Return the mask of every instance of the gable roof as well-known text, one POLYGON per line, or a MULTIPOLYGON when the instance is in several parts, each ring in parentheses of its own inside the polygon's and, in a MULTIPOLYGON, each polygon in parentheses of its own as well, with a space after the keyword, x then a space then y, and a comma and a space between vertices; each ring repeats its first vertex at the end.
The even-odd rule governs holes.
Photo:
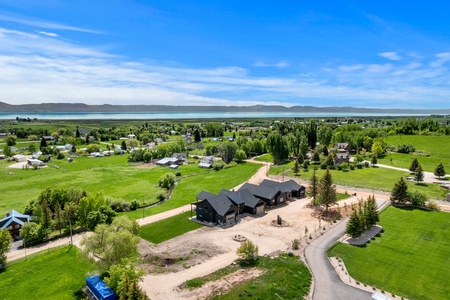
POLYGON ((0 229, 4 229, 8 227, 10 224, 14 222, 20 225, 22 225, 27 221, 29 221, 31 217, 28 215, 22 214, 14 210, 10 211, 8 216, 6 216, 0 220, 0 224, 3 224, 0 229))
POLYGON ((204 200, 213 196, 215 196, 215 195, 209 192, 203 191, 201 191, 197 196, 196 198, 200 200, 204 200))
POLYGON ((258 186, 250 183, 244 183, 246 184, 242 185, 239 191, 246 189, 250 191, 254 196, 260 197, 266 199, 272 199, 279 191, 279 190, 262 186, 258 186))
POLYGON ((269 187, 276 188, 283 192, 288 192, 297 191, 303 188, 303 186, 299 184, 295 181, 291 179, 287 181, 283 182, 278 182, 266 179, 261 183, 261 185, 269 187))
POLYGON ((227 190, 226 189, 222 189, 220 193, 219 192, 219 196, 222 195, 224 195, 235 204, 237 205, 244 204, 245 202, 236 192, 227 190))
POLYGON ((236 193, 240 196, 240 198, 244 200, 246 206, 248 207, 255 208, 259 203, 264 204, 264 202, 260 199, 256 198, 249 190, 245 189, 244 190, 240 190, 236 193))

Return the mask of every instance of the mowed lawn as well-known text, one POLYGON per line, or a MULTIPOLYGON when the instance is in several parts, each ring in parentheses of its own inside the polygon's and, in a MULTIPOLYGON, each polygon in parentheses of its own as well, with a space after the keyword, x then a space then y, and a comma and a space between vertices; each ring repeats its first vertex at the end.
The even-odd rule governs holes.
POLYGON ((147 225, 140 227, 139 232, 139 236, 144 239, 152 243, 157 244, 173 238, 183 234, 190 231, 203 227, 203 225, 190 220, 191 215, 190 211, 183 213, 160 221, 147 225))
POLYGON ((380 237, 376 237, 365 247, 359 247, 342 244, 337 245, 328 252, 328 256, 338 256, 342 258, 352 277, 361 282, 410 299, 449 299, 450 291, 450 279, 449 275, 450 259, 450 214, 443 212, 433 212, 416 209, 405 209, 390 207, 380 215, 380 223, 384 230, 380 237))
MULTIPOLYGON (((345 172, 337 170, 331 170, 333 181, 336 184, 349 187, 365 188, 373 190, 379 190, 389 192, 391 191, 395 183, 402 177, 409 176, 409 173, 401 171, 377 167, 365 168, 352 170, 345 172)), ((443 193, 446 192, 436 184, 422 184, 418 185, 413 182, 408 181, 408 190, 412 191, 415 190, 422 192, 430 199, 439 199, 441 200, 445 197, 443 193)), ((307 172, 301 172, 300 176, 309 180, 313 174, 311 170, 307 172)), ((325 171, 320 169, 315 172, 317 177, 319 180, 325 171)))
POLYGON ((18 262, 7 267, 5 272, 0 273, 0 299, 10 300, 47 299, 81 299, 77 296, 85 285, 85 281, 86 275, 94 270, 94 265, 89 261, 78 257, 79 248, 73 247, 71 248, 67 246, 56 250, 51 248, 50 252, 45 251, 25 261, 18 262))
POLYGON ((388 144, 396 147, 402 144, 412 144, 416 149, 416 151, 426 151, 430 153, 430 156, 418 156, 411 154, 403 154, 395 153, 389 154, 383 158, 380 158, 378 162, 380 163, 408 169, 413 158, 417 158, 425 171, 432 172, 441 161, 443 163, 447 173, 450 173, 450 153, 446 145, 450 145, 450 136, 440 136, 396 135, 394 136, 389 136, 385 139, 388 144))

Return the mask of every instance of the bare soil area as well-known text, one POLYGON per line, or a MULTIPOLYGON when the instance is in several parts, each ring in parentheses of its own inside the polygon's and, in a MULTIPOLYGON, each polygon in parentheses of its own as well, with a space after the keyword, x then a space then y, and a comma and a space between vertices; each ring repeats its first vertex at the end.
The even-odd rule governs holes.
POLYGON ((264 274, 262 270, 255 268, 248 269, 242 269, 235 272, 226 276, 220 280, 212 282, 208 282, 200 288, 195 289, 191 290, 187 289, 179 289, 179 295, 184 299, 195 300, 206 299, 214 295, 218 295, 226 293, 238 284, 242 284, 254 278, 256 278, 264 274))

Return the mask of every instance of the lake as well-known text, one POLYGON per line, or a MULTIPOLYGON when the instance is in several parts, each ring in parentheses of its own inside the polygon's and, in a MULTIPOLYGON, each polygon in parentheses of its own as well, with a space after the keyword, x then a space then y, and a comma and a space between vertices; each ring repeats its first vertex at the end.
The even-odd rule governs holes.
POLYGON ((140 113, 142 112, 130 113, 88 113, 82 112, 78 113, 74 112, 66 113, 0 113, 0 119, 5 120, 13 120, 17 117, 22 118, 35 118, 41 120, 93 120, 100 119, 105 120, 109 119, 130 120, 149 120, 182 119, 227 119, 250 118, 301 118, 322 117, 326 118, 331 117, 370 117, 405 116, 429 116, 429 114, 400 114, 378 113, 307 113, 295 112, 293 113, 285 112, 211 112, 194 113, 170 112, 140 113))

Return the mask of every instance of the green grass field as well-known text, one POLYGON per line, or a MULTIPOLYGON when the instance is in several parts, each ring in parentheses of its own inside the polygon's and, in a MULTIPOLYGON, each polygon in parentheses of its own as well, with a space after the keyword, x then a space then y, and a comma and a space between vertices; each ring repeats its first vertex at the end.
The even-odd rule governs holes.
POLYGON ((450 277, 448 276, 450 245, 449 235, 450 231, 450 214, 443 212, 433 212, 414 209, 405 209, 390 207, 380 215, 380 223, 384 230, 380 237, 375 237, 364 247, 359 247, 342 244, 337 245, 328 252, 328 256, 338 256, 342 258, 352 277, 361 282, 410 299, 447 299, 450 294, 450 277))
POLYGON ((450 171, 450 153, 445 145, 450 145, 450 136, 424 136, 416 135, 412 136, 408 135, 398 135, 394 136, 387 136, 386 141, 389 145, 396 146, 403 144, 410 144, 414 146, 417 151, 421 150, 429 152, 431 156, 418 156, 411 154, 390 153, 377 161, 380 163, 408 169, 410 166, 413 158, 417 158, 425 171, 433 172, 437 165, 442 162, 448 174, 450 171))
MULTIPOLYGON (((118 199, 123 199, 127 201, 138 200, 139 202, 152 203, 156 202, 157 183, 160 176, 168 172, 176 173, 164 167, 146 168, 140 164, 136 165, 127 163, 127 155, 97 158, 85 157, 76 158, 71 164, 65 160, 55 160, 47 165, 47 167, 37 170, 8 169, 9 162, 0 161, 0 216, 11 209, 22 210, 25 203, 36 196, 43 190, 50 187, 67 187, 80 188, 89 192, 102 192, 107 198, 118 199)), ((180 183, 174 190, 171 201, 164 204, 164 208, 169 207, 162 211, 195 201, 195 196, 203 189, 230 188, 250 178, 261 165, 247 163, 217 172, 209 169, 203 169, 194 164, 181 166, 179 170, 182 174, 180 183), (177 189, 182 190, 181 196, 177 189)))
MULTIPOLYGON (((346 172, 335 170, 331 170, 332 177, 335 184, 351 187, 365 188, 374 190, 378 190, 390 192, 395 184, 402 176, 404 177, 409 176, 409 173, 401 171, 394 170, 383 168, 371 167, 369 168, 357 169, 346 172)), ((445 191, 436 184, 422 184, 418 185, 413 182, 407 182, 409 191, 415 190, 419 191, 427 195, 431 199, 443 199, 445 191)), ((307 172, 301 172, 299 176, 309 179, 312 175, 312 171, 307 172)), ((316 171, 316 176, 320 179, 325 171, 320 169, 316 171)))
POLYGON ((69 248, 68 246, 56 250, 52 248, 50 252, 45 251, 25 261, 21 261, 8 266, 5 272, 0 273, 0 298, 5 300, 51 299, 82 299, 79 296, 81 288, 85 286, 85 279, 87 274, 94 270, 94 265, 87 261, 78 257, 79 250, 75 247, 69 248))
MULTIPOLYGON (((188 204, 192 202, 196 201, 196 196, 203 190, 217 194, 222 189, 230 189, 247 180, 262 166, 258 164, 246 163, 242 164, 238 164, 234 167, 225 169, 218 171, 208 170, 200 175, 187 177, 180 181, 172 193, 171 199, 159 205, 144 209, 144 215, 149 216, 188 204)), ((138 210, 133 212, 127 213, 128 217, 133 219, 142 218, 142 210, 138 210)))
POLYGON ((311 275, 308 269, 298 257, 294 256, 290 257, 286 254, 281 254, 278 258, 272 259, 269 257, 260 257, 257 267, 265 271, 263 275, 248 282, 234 287, 230 291, 223 295, 212 297, 212 299, 290 299, 301 299, 308 294, 310 287, 311 279, 311 275))
MULTIPOLYGON (((191 217, 191 212, 189 211, 160 221, 147 225, 141 227, 139 231, 139 236, 144 239, 152 243, 157 244, 165 241, 193 230, 203 227, 204 226, 188 219, 191 217)), ((195 212, 192 213, 195 215, 195 212)))

